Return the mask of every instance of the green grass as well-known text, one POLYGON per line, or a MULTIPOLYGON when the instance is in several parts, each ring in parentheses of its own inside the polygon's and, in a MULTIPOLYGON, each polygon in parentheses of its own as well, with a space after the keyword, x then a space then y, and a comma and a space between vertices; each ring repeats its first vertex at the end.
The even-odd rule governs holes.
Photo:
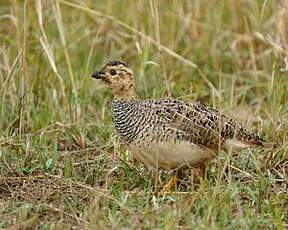
POLYGON ((288 54, 287 1, 233 0, 156 1, 85 0, 79 1, 2 1, 0 5, 0 104, 0 227, 53 229, 72 228, 112 228, 175 229, 179 228, 208 229, 288 229, 288 137, 288 67, 282 64, 288 54), (159 180, 144 166, 135 162, 116 135, 113 125, 110 105, 113 95, 109 90, 90 78, 90 73, 110 59, 120 59, 128 63, 135 72, 139 97, 146 98, 173 96, 188 101, 198 101, 219 108, 265 138, 268 144, 263 148, 242 150, 234 154, 220 153, 217 159, 208 164, 203 180, 192 180, 189 173, 185 176, 173 194, 155 197, 155 192, 168 176, 168 172, 161 171, 159 180))

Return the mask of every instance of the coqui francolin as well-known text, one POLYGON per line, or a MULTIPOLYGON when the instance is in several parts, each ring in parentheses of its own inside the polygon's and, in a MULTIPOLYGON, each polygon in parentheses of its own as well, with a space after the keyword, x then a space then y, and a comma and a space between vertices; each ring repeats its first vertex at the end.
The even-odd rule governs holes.
POLYGON ((213 108, 208 107, 198 103, 186 102, 172 98, 150 99, 139 100, 135 93, 135 85, 133 72, 125 63, 118 61, 111 61, 91 75, 94 79, 100 79, 105 83, 112 88, 115 96, 112 103, 112 109, 114 116, 115 125, 118 133, 138 160, 142 162, 151 168, 162 168, 171 170, 176 169, 184 165, 194 167, 202 165, 204 162, 217 156, 218 151, 228 143, 241 143, 247 146, 263 145, 263 140, 256 135, 248 131, 238 123, 232 119, 213 108))

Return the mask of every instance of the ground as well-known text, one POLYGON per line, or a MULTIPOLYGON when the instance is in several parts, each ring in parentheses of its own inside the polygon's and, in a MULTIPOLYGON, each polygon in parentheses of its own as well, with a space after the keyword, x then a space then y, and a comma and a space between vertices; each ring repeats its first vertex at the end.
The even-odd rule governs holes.
POLYGON ((155 1, 90 0, 74 1, 55 0, 43 1, 1 1, 0 8, 0 104, 0 228, 21 229, 25 228, 56 229, 68 228, 81 229, 108 228, 207 229, 288 229, 288 140, 287 136, 288 130, 288 62, 288 5, 286 1, 231 0, 155 1), (187 101, 197 101, 218 108, 267 140, 265 147, 240 150, 232 153, 221 151, 218 158, 207 164, 203 178, 196 178, 189 172, 178 181, 177 188, 165 195, 160 195, 156 192, 169 177, 169 172, 160 171, 158 177, 143 165, 135 161, 115 133, 110 106, 113 94, 101 84, 91 79, 89 75, 107 61, 117 59, 127 62, 135 73, 139 98, 155 98, 171 96, 187 101))

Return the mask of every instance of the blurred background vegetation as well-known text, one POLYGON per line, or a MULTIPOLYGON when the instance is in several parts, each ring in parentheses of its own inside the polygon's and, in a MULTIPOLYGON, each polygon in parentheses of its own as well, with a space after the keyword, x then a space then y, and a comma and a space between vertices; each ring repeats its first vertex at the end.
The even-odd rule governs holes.
MULTIPOLYGON (((189 1, 165 0, 90 0, 72 1, 58 0, 40 1, 0 0, 0 106, 0 227, 33 228, 37 226, 44 229, 57 228, 137 228, 189 228, 200 229, 237 228, 246 229, 273 228, 282 229, 287 228, 288 208, 287 186, 288 160, 287 149, 288 115, 288 58, 288 1, 250 0, 193 0, 189 1), (159 182, 151 178, 151 172, 140 164, 136 164, 115 135, 110 108, 112 93, 99 83, 90 79, 90 74, 107 61, 115 59, 127 62, 134 71, 139 98, 151 98, 171 96, 191 101, 198 101, 218 108, 243 123, 247 128, 256 132, 268 141, 268 145, 260 150, 244 150, 233 156, 221 153, 218 159, 208 165, 204 180, 192 182, 189 176, 183 180, 173 194, 162 197, 153 196, 159 182)), ((164 181, 168 172, 161 172, 161 177, 164 181)))

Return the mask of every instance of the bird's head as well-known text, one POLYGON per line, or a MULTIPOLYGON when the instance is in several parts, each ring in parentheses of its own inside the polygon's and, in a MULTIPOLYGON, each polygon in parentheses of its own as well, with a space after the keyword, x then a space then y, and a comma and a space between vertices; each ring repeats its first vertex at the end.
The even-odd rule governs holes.
POLYGON ((110 87, 111 87, 116 97, 116 98, 123 99, 128 99, 133 98, 135 97, 134 80, 133 71, 124 63, 120 61, 110 61, 98 70, 92 74, 92 78, 99 79, 100 79, 106 84, 110 87))

